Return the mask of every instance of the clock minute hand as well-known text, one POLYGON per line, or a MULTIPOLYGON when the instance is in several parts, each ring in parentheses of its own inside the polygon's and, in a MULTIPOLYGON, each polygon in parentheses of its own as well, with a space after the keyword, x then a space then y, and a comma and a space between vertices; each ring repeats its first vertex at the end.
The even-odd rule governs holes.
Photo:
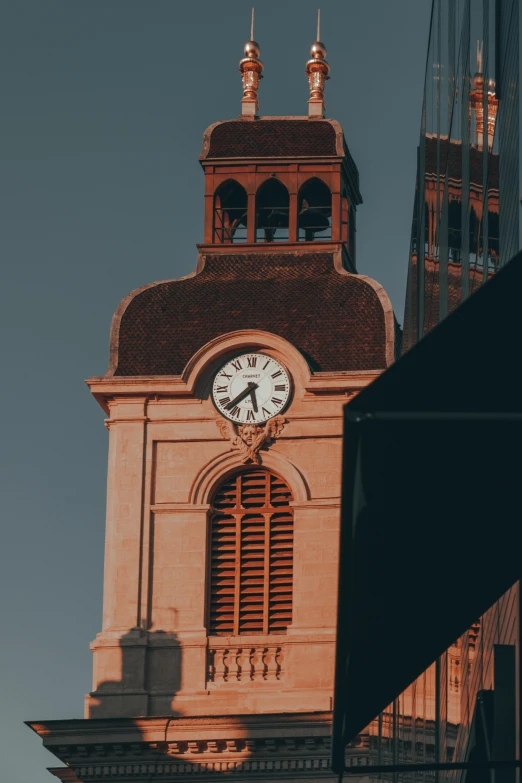
POLYGON ((255 391, 255 387, 250 390, 250 395, 252 402, 253 408, 256 413, 258 412, 258 407, 256 395, 255 391))
POLYGON ((245 389, 230 402, 226 406, 226 410, 232 409, 236 404, 242 400, 247 396, 256 388, 258 388, 257 384, 250 382, 245 389))

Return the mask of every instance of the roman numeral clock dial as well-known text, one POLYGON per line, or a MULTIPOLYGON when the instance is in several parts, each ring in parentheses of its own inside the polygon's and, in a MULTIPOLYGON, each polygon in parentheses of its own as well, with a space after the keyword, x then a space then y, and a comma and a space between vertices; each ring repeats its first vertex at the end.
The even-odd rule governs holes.
POLYGON ((258 353, 247 353, 231 359, 217 372, 213 382, 212 397, 215 406, 221 414, 237 424, 256 423, 263 423, 284 410, 288 403, 291 391, 290 377, 286 369, 276 360, 269 356, 258 353))

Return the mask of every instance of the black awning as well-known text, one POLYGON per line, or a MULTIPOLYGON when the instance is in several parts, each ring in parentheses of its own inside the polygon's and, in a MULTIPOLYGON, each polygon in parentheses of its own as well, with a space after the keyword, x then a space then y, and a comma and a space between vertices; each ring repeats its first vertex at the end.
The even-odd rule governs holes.
POLYGON ((522 255, 517 257, 346 408, 345 423, 336 683, 334 713, 333 766, 338 773, 344 766, 344 747, 361 731, 522 575, 522 372, 522 309, 519 304, 522 287, 522 255))

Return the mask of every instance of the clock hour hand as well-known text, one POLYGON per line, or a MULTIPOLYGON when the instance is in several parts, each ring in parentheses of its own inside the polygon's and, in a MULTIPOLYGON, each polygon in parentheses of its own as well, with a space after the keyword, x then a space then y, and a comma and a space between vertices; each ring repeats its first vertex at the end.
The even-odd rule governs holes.
POLYGON ((257 397, 256 399, 255 387, 250 390, 250 395, 252 402, 253 408, 256 413, 258 412, 257 397))
POLYGON ((239 402, 252 393, 254 389, 258 388, 257 384, 250 382, 245 389, 230 402, 226 406, 226 410, 230 410, 239 402))

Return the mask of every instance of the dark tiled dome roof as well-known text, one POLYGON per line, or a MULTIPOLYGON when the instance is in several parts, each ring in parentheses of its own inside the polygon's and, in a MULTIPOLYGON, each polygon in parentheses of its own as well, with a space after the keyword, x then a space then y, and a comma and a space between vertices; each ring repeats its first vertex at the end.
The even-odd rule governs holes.
POLYGON ((223 334, 238 330, 253 329, 271 332, 287 340, 301 352, 314 371, 348 371, 384 369, 387 365, 387 343, 393 335, 393 317, 389 301, 380 286, 367 278, 357 275, 339 273, 334 265, 334 251, 300 255, 259 253, 205 256, 203 269, 197 274, 183 279, 158 283, 132 293, 121 305, 114 321, 112 338, 113 348, 118 345, 114 371, 116 376, 180 375, 190 358, 208 342, 223 334))
POLYGON ((219 123, 210 130, 209 147, 205 158, 272 157, 318 157, 339 155, 336 140, 336 129, 329 120, 281 119, 257 121, 233 120, 219 123))

